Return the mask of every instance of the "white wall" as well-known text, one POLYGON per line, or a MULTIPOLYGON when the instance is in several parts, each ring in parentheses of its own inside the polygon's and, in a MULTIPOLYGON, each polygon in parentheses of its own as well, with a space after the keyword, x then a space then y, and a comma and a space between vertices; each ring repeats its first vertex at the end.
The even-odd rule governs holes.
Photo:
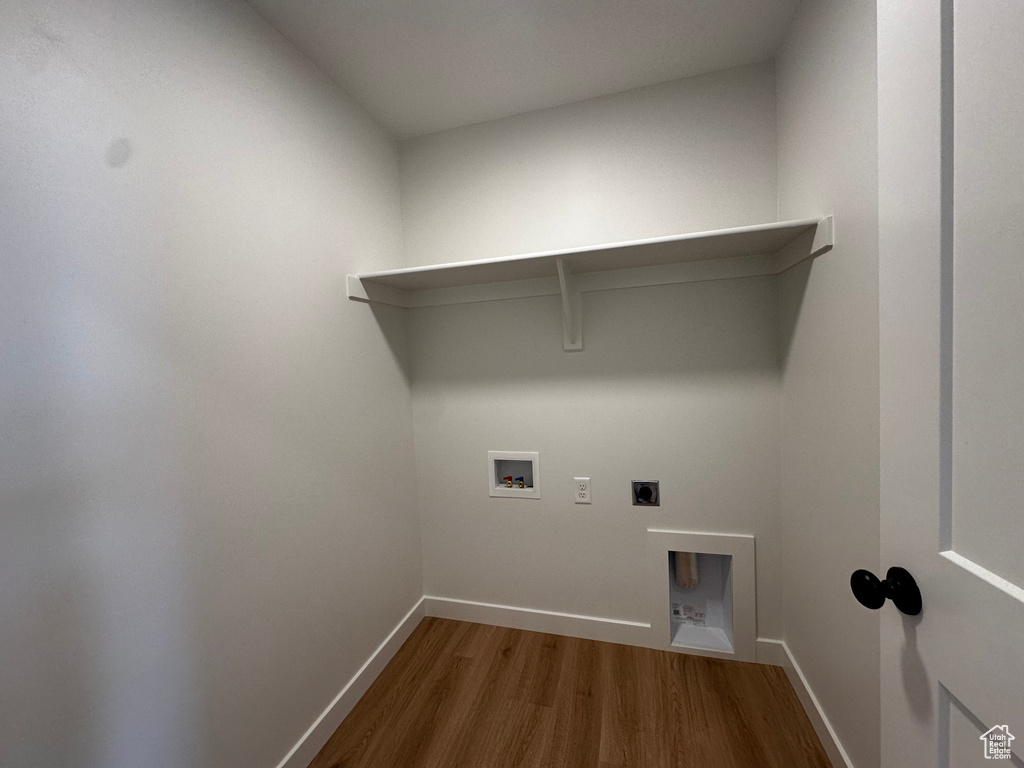
MULTIPOLYGON (((417 309, 409 313, 419 505, 423 528, 425 590, 430 595, 634 621, 647 621, 646 527, 757 534, 760 634, 782 637, 778 540, 778 295, 774 277, 583 294, 584 352, 563 352, 558 297, 417 309), (490 499, 486 487, 486 450, 538 450, 542 458, 542 500, 490 499), (629 501, 632 479, 660 479, 663 497, 661 509, 635 509, 629 501), (572 477, 592 476, 592 506, 574 505, 572 477)), ((412 140, 401 145, 406 259, 409 263, 448 261, 774 220, 776 202, 774 69, 768 64, 663 85, 412 140)))
POLYGON ((854 567, 877 567, 877 277, 873 4, 804 0, 776 69, 770 64, 731 70, 419 138, 396 147, 369 119, 242 3, 9 1, 0 8, 0 548, 0 763, 97 766, 254 766, 275 764, 421 593, 632 620, 645 620, 645 527, 751 532, 758 537, 759 635, 786 639, 858 767, 877 763, 877 617, 851 602, 845 580, 854 567), (585 294, 585 351, 564 353, 556 297, 415 310, 403 317, 342 300, 343 275, 397 264, 422 264, 692 231, 835 212, 840 242, 832 255, 775 279, 761 278, 585 294), (485 451, 495 449, 541 450, 545 496, 539 503, 486 498, 485 451), (664 506, 641 512, 628 505, 628 481, 661 479, 664 506), (571 477, 592 476, 594 505, 572 505, 571 477))
POLYGON ((848 579, 853 570, 865 567, 879 574, 879 480, 877 162, 877 133, 875 4, 867 0, 804 0, 778 57, 779 218, 818 212, 836 214, 836 247, 829 255, 786 272, 780 278, 783 356, 782 395, 782 515, 785 544, 785 639, 855 766, 869 768, 879 763, 879 614, 862 608, 850 595, 848 579))
POLYGON ((774 221, 776 211, 776 171, 774 71, 771 62, 667 83, 409 140, 401 144, 402 199, 406 262, 408 266, 489 257, 774 221))
POLYGON ((584 294, 585 351, 567 354, 562 348, 559 298, 551 297, 414 310, 410 318, 418 488, 424 547, 425 590, 430 595, 623 620, 648 621, 646 527, 757 535, 760 634, 781 637, 781 602, 777 537, 778 439, 777 290, 771 277, 584 294), (543 493, 539 501, 487 497, 486 451, 490 450, 539 450, 543 493), (661 481, 662 507, 645 509, 631 507, 630 481, 651 478, 661 481), (573 476, 592 477, 592 506, 574 505, 573 476))
POLYGON ((344 300, 345 273, 396 265, 401 247, 397 151, 389 138, 243 2, 8 0, 0 6, 0 486, 0 762, 3 766, 245 767, 274 766, 422 593, 419 534, 412 489, 391 479, 412 476, 411 410, 404 368, 404 321, 344 300))

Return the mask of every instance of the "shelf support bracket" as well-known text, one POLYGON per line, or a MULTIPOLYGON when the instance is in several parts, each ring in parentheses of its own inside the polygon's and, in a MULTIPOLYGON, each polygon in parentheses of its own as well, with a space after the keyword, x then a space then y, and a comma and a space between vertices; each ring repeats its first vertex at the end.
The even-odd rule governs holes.
POLYGON ((583 349, 581 307, 581 297, 578 284, 573 275, 571 265, 562 258, 555 258, 559 281, 562 303, 563 325, 563 347, 565 351, 577 351, 583 349))
POLYGON ((778 251, 774 257, 774 273, 778 274, 805 260, 812 259, 831 250, 834 245, 834 232, 833 217, 829 215, 820 218, 816 226, 801 235, 778 251))

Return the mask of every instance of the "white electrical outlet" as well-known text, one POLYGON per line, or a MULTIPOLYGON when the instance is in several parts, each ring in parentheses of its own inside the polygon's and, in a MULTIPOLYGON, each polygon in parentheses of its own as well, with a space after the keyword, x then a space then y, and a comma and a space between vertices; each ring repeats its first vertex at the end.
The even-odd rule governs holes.
POLYGON ((590 477, 574 477, 575 497, 575 504, 591 504, 590 477))

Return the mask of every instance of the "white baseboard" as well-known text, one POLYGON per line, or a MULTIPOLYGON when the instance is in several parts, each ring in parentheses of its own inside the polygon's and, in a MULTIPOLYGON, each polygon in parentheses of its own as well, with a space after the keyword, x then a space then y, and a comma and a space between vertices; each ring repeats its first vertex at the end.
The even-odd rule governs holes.
POLYGON ((757 638, 756 643, 756 663, 782 667, 786 667, 786 654, 784 641, 773 639, 757 638))
POLYGON ((650 624, 644 623, 532 609, 432 596, 425 596, 426 614, 430 616, 561 635, 607 642, 649 647, 650 639, 650 624))
POLYGON ((768 663, 783 667, 814 729, 834 768, 854 768, 853 764, 845 751, 828 719, 786 643, 780 640, 762 639, 758 638, 757 643, 757 658, 759 663, 768 663))
POLYGON ((277 768, 306 768, 351 711, 362 696, 407 639, 425 615, 425 598, 421 598, 384 640, 278 765, 277 768))

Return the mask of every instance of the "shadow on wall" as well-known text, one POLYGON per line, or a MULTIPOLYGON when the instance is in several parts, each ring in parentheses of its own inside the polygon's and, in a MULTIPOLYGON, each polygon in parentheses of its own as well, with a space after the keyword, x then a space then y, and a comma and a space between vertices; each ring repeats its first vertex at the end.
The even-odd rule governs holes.
POLYGON ((793 267, 779 276, 780 304, 779 316, 780 320, 780 362, 782 370, 786 369, 793 340, 796 331, 803 306, 803 302, 811 272, 814 267, 814 260, 808 260, 793 267))
POLYGON ((423 308, 409 310, 409 353, 412 379, 456 386, 574 380, 645 380, 762 375, 776 376, 779 369, 778 286, 773 276, 584 293, 582 312, 584 350, 566 353, 562 344, 561 304, 558 296, 423 308))
POLYGON ((60 248, 41 237, 43 216, 55 231, 64 229, 64 220, 45 211, 12 250, 20 265, 48 265, 42 279, 32 268, 12 269, 4 276, 0 326, 9 331, 0 348, 0 589, 0 766, 70 765, 104 767, 202 765, 205 746, 197 735, 204 715, 196 684, 202 675, 191 612, 193 553, 187 543, 193 489, 183 478, 194 448, 183 439, 186 423, 177 407, 187 396, 173 394, 179 367, 165 357, 166 341, 152 318, 151 295, 142 289, 130 291, 109 273, 96 274, 82 266, 109 255, 60 248))
MULTIPOLYGON (((33 582, 32 586, 0 600, 4 618, 0 631, 0 658, 4 658, 4 669, 0 674, 5 700, 0 706, 4 722, 0 763, 13 766, 44 765, 97 765, 101 763, 102 735, 83 728, 73 735, 75 723, 88 723, 96 701, 89 695, 102 686, 98 668, 87 661, 94 655, 86 644, 87 596, 85 585, 76 566, 66 563, 43 572, 39 565, 34 566, 3 550, 4 567, 0 573, 6 592, 17 586, 19 580, 33 582), (30 736, 39 723, 49 723, 52 735, 45 744, 38 743, 30 736), (19 692, 32 690, 33 696, 18 696, 19 692), (56 732, 65 728, 64 738, 56 732)), ((11 543, 9 532, 4 536, 11 543)))
POLYGON ((4 661, 0 681, 4 693, 0 708, 0 764, 7 766, 66 765, 124 768, 140 765, 204 764, 197 722, 203 718, 194 688, 200 673, 188 616, 187 559, 176 520, 178 513, 159 499, 113 499, 112 488, 81 482, 54 493, 49 489, 23 487, 19 493, 4 494, 4 546, 2 550, 0 654, 4 661), (39 546, 40 537, 49 529, 46 547, 39 546))
POLYGON ((371 312, 382 335, 386 342, 393 359, 401 371, 406 384, 410 384, 411 376, 409 357, 408 326, 410 311, 398 308, 375 304, 365 304, 371 312))

